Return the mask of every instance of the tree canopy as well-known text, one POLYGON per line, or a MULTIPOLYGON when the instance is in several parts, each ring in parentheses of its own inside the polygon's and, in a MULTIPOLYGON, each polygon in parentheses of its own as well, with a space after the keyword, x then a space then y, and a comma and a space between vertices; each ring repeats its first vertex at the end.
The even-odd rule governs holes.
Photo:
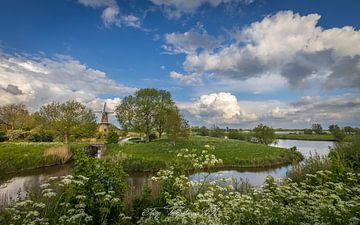
POLYGON ((36 115, 37 120, 43 130, 47 130, 53 132, 58 135, 62 135, 65 143, 67 143, 70 135, 90 135, 94 133, 96 129, 96 119, 95 115, 91 110, 87 108, 82 104, 78 102, 74 101, 68 101, 64 103, 57 103, 57 102, 42 106, 39 111, 36 115))
POLYGON ((258 126, 253 129, 254 134, 253 134, 257 141, 258 142, 262 144, 266 144, 266 145, 270 144, 274 142, 276 138, 275 131, 274 129, 265 125, 261 124, 258 125, 258 126))
POLYGON ((5 130, 25 129, 29 129, 31 125, 31 117, 29 113, 29 112, 24 104, 6 104, 8 105, 1 106, 0 109, 0 123, 5 130))
POLYGON ((182 126, 185 123, 179 121, 183 120, 175 104, 172 99, 170 92, 163 90, 158 90, 153 88, 139 89, 135 94, 125 97, 121 103, 117 107, 115 111, 116 112, 116 116, 122 128, 126 131, 130 129, 144 133, 146 136, 147 141, 149 141, 149 137, 152 131, 157 131, 160 138, 166 130, 174 130, 174 127, 170 128, 174 124, 178 124, 178 128, 182 126), (170 123, 174 123, 171 126, 170 123))

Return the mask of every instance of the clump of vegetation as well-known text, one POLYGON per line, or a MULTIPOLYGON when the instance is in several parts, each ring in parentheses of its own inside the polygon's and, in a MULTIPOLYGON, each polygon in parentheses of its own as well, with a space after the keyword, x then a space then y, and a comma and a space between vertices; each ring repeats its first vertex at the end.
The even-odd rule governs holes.
POLYGON ((312 124, 312 131, 316 134, 322 134, 322 132, 323 128, 322 128, 321 124, 317 123, 313 123, 315 124, 312 124))
POLYGON ((335 146, 334 146, 332 151, 335 151, 339 156, 340 160, 343 165, 351 170, 358 172, 360 172, 360 136, 358 135, 354 136, 351 142, 345 142, 335 143, 335 146))
POLYGON ((338 125, 330 125, 329 128, 330 133, 333 135, 336 140, 336 141, 340 141, 340 142, 344 140, 346 136, 346 134, 343 128, 342 130, 338 125))
POLYGON ((276 140, 275 130, 272 128, 262 124, 259 124, 258 126, 253 129, 253 137, 255 138, 255 142, 268 145, 272 143, 276 140))
POLYGON ((214 137, 220 138, 224 138, 225 134, 225 133, 224 129, 219 128, 218 126, 214 126, 210 131, 209 136, 214 137))
POLYGON ((40 194, 31 195, 22 201, 17 202, 8 208, 1 212, 0 221, 1 224, 15 224, 19 225, 26 224, 87 224, 91 225, 104 224, 123 224, 130 219, 125 216, 123 198, 125 187, 124 179, 125 175, 122 171, 121 166, 102 160, 86 157, 82 151, 75 151, 76 163, 73 175, 70 175, 59 178, 51 178, 51 183, 46 183, 42 185, 40 194))
POLYGON ((137 132, 144 133, 146 137, 146 141, 150 141, 150 136, 154 129, 156 130, 160 139, 165 131, 169 136, 174 137, 186 133, 189 128, 186 121, 179 112, 179 111, 172 99, 170 92, 163 90, 159 90, 151 88, 139 89, 134 95, 127 96, 123 99, 120 105, 117 106, 116 110, 116 116, 123 130, 128 131, 129 129, 137 132))
POLYGON ((118 143, 119 139, 119 135, 118 134, 115 130, 111 129, 110 130, 106 136, 106 142, 107 144, 111 144, 118 143))

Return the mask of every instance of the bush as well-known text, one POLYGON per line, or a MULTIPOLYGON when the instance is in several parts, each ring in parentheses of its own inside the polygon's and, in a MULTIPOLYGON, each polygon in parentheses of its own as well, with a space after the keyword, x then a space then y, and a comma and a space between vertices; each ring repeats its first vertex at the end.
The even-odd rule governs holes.
POLYGON ((341 163, 346 167, 350 169, 355 171, 360 172, 360 136, 354 136, 351 142, 344 142, 336 143, 332 150, 332 151, 336 151, 339 155, 341 163))
POLYGON ((312 134, 313 133, 312 129, 304 129, 304 134, 312 134))
POLYGON ((274 142, 276 137, 275 132, 275 131, 273 128, 266 126, 262 124, 259 124, 258 126, 253 129, 253 137, 255 138, 255 142, 268 145, 274 142))
POLYGON ((225 131, 222 129, 218 127, 213 127, 210 131, 210 136, 213 137, 223 138, 225 135, 225 131))
POLYGON ((27 139, 31 134, 31 132, 30 131, 18 130, 10 130, 8 131, 7 132, 7 137, 9 140, 10 141, 23 141, 27 139))
POLYGON ((208 129, 204 126, 202 126, 198 131, 198 135, 203 136, 209 136, 210 132, 209 133, 209 129, 208 129))
POLYGON ((106 137, 106 143, 109 144, 118 143, 119 139, 119 136, 116 131, 112 130, 110 130, 106 137))
POLYGON ((26 138, 27 141, 36 142, 53 142, 54 138, 53 135, 49 134, 45 134, 33 132, 30 132, 30 133, 26 138))
POLYGON ((0 132, 0 142, 3 142, 8 140, 8 139, 5 132, 1 131, 0 132))
POLYGON ((231 139, 240 139, 240 135, 241 136, 239 132, 237 131, 230 131, 227 135, 228 138, 231 139))
POLYGON ((157 135, 155 133, 151 133, 149 136, 149 141, 151 141, 157 139, 157 135))

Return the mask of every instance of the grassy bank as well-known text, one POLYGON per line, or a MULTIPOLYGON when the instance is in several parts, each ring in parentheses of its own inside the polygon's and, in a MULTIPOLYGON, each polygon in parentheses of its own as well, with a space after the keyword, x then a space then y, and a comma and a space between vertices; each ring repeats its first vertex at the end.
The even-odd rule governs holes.
POLYGON ((175 157, 179 150, 186 148, 188 149, 207 150, 218 158, 222 159, 224 163, 223 166, 230 167, 264 167, 283 164, 290 163, 294 160, 300 160, 302 157, 300 153, 280 148, 257 144, 236 140, 231 140, 209 137, 194 136, 187 139, 178 140, 175 146, 169 140, 165 139, 158 140, 148 143, 126 144, 125 145, 117 144, 108 145, 103 157, 112 159, 120 157, 124 162, 124 169, 131 171, 157 170, 167 166, 175 157), (205 145, 211 146, 206 148, 205 145))
POLYGON ((71 157, 71 153, 67 145, 60 143, 38 143, 16 142, 5 142, 0 144, 0 170, 2 174, 9 173, 19 171, 21 170, 37 168, 51 165, 62 164, 68 161, 71 157))
MULTIPOLYGON (((321 135, 313 134, 276 134, 276 138, 279 139, 283 139, 300 140, 319 141, 336 141, 336 139, 330 134, 319 134, 321 135)), ((351 136, 346 136, 345 139, 345 141, 349 141, 351 140, 351 136)))

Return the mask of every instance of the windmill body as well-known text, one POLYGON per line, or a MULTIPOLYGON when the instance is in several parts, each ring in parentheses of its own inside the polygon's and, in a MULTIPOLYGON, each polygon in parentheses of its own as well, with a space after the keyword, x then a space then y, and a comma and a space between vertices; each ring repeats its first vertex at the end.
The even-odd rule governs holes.
POLYGON ((109 132, 110 124, 108 120, 108 115, 115 112, 112 112, 106 111, 106 103, 105 101, 104 106, 102 111, 94 111, 97 113, 101 113, 101 119, 99 124, 98 125, 97 131, 100 133, 107 133, 109 132))

